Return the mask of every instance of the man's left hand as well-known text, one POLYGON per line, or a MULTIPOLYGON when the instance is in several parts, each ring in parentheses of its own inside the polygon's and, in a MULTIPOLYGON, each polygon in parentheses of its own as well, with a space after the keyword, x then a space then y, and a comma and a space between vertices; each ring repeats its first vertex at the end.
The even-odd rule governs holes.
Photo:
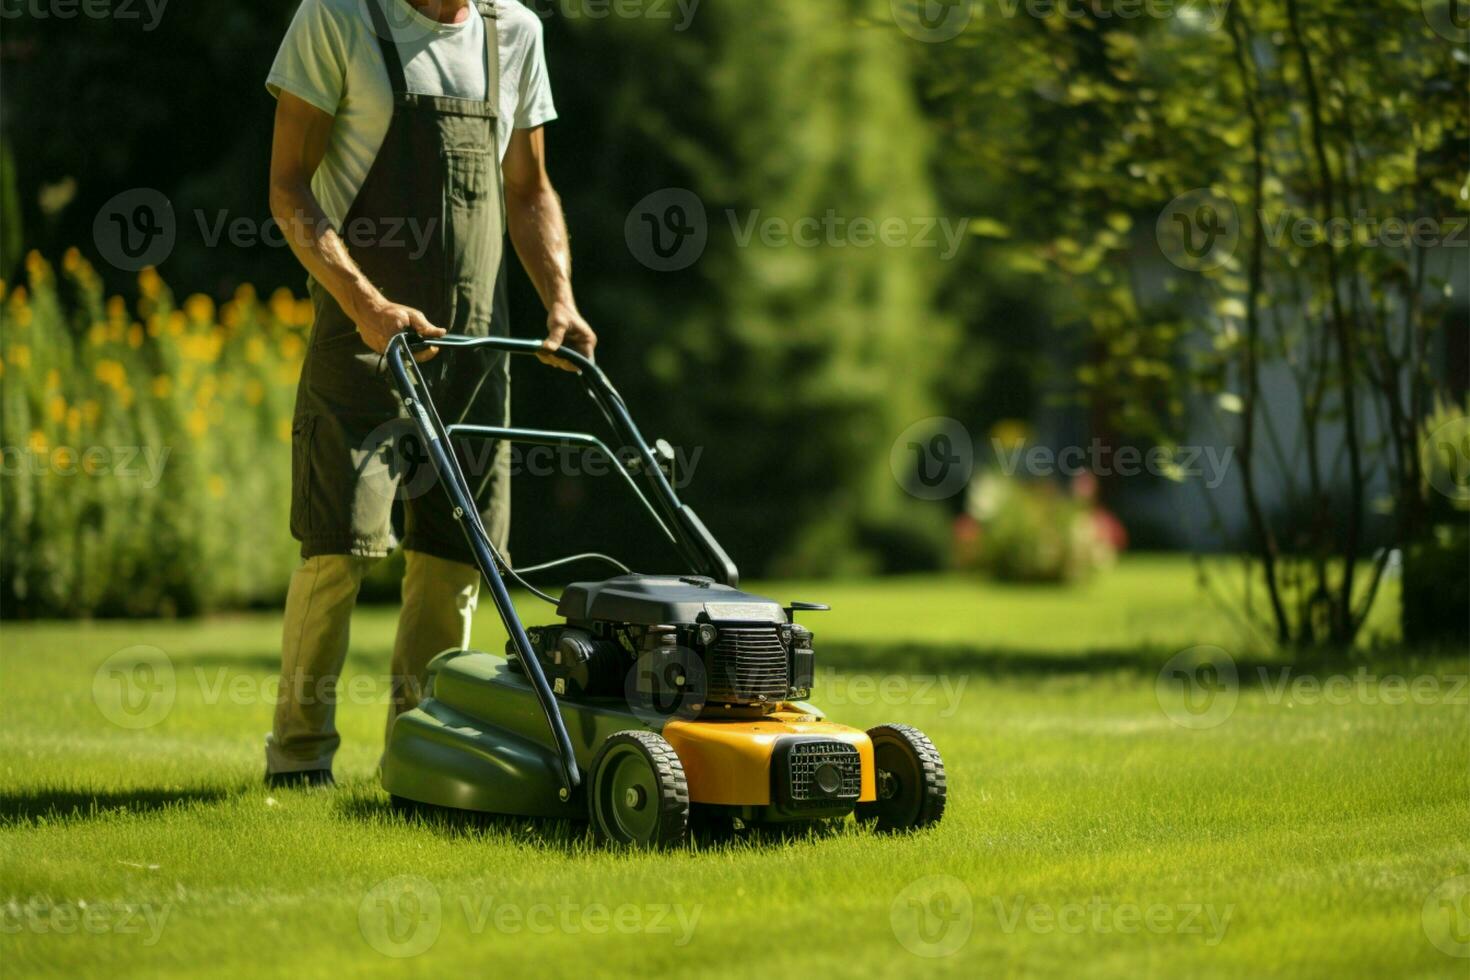
POLYGON ((569 371, 579 370, 567 360, 555 356, 554 352, 564 345, 592 361, 597 341, 596 334, 573 305, 556 302, 549 311, 547 321, 547 336, 537 357, 544 363, 569 371))

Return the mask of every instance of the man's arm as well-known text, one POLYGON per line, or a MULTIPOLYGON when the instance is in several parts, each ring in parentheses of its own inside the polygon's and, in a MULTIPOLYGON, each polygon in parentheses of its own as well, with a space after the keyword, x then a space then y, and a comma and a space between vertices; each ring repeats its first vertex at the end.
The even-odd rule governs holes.
MULTIPOLYGON (((364 343, 381 354, 393 336, 409 326, 424 338, 444 336, 445 330, 431 324, 420 310, 388 301, 365 276, 352 259, 337 232, 332 228, 311 188, 311 179, 324 156, 333 123, 333 117, 283 89, 279 94, 273 136, 269 198, 271 211, 294 254, 313 278, 329 292, 356 325, 364 343)), ((422 361, 437 351, 430 349, 417 355, 422 361)))
POLYGON ((545 170, 544 134, 541 127, 513 130, 502 168, 509 232, 514 248, 547 309, 547 337, 538 356, 545 363, 575 371, 570 363, 551 354, 563 344, 591 359, 598 339, 578 310, 571 287, 571 261, 566 224, 560 201, 545 170))

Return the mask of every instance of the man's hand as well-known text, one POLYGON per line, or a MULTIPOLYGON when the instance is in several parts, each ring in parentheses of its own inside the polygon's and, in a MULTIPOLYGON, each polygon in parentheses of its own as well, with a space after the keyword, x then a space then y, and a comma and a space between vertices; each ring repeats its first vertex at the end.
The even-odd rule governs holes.
POLYGON ((547 317, 547 336, 537 357, 544 363, 569 371, 579 370, 566 359, 555 357, 554 352, 564 345, 580 354, 589 360, 593 360, 597 339, 596 334, 573 305, 558 302, 552 305, 547 317))
MULTIPOLYGON (((421 338, 430 339, 444 336, 447 331, 431 324, 422 312, 412 307, 390 302, 378 295, 354 303, 352 315, 360 336, 366 345, 380 354, 385 352, 388 344, 394 336, 406 329, 413 329, 421 338)), ((423 362, 438 354, 438 348, 430 347, 416 353, 414 359, 423 362)))

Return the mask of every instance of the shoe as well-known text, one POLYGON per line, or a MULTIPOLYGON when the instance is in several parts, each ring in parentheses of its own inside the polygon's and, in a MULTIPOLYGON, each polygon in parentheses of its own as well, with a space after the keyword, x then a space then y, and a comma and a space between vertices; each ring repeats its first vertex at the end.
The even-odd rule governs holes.
POLYGON ((267 787, 273 789, 302 788, 330 788, 336 785, 330 768, 282 772, 267 772, 264 780, 267 787))

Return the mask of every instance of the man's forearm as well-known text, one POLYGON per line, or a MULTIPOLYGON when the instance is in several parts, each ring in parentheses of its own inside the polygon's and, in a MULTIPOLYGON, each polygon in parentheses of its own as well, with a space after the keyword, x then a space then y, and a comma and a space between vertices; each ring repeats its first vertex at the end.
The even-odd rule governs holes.
POLYGON ((506 197, 508 226, 513 246, 547 310, 559 305, 575 309, 571 280, 571 257, 566 222, 559 197, 549 183, 544 182, 524 191, 512 192, 508 189, 506 197))
POLYGON ((383 297, 354 262, 341 238, 327 219, 309 184, 294 183, 271 188, 270 202, 273 215, 291 249, 308 273, 332 295, 344 312, 355 320, 364 306, 383 301, 383 297))

